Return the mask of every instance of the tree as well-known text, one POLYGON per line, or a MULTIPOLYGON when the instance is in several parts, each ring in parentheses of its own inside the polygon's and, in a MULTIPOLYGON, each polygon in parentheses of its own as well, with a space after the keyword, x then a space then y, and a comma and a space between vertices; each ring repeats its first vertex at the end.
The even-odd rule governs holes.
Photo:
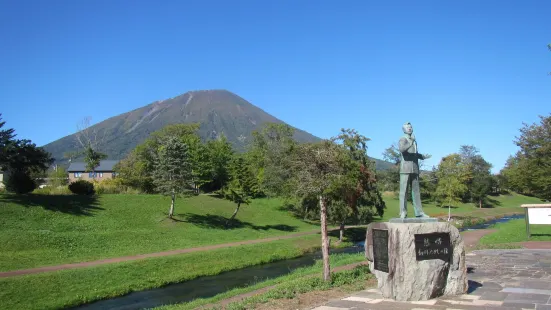
POLYGON ((341 129, 341 134, 331 139, 343 149, 339 158, 339 162, 343 175, 333 183, 331 193, 332 191, 330 208, 337 208, 329 213, 333 214, 332 218, 340 218, 340 236, 341 242, 344 232, 344 227, 345 223, 351 216, 355 216, 358 222, 371 220, 374 214, 383 215, 385 204, 376 185, 375 170, 374 163, 369 158, 367 154, 367 142, 370 140, 353 129, 341 129), (336 207, 340 201, 349 208, 347 210, 341 207, 336 207))
MULTIPOLYGON (((170 137, 175 137, 187 145, 190 157, 190 162, 193 167, 197 167, 197 155, 199 152, 194 148, 200 145, 200 139, 196 132, 199 128, 199 124, 172 124, 152 133, 144 142, 140 144, 115 166, 115 170, 126 185, 139 189, 145 192, 154 192, 156 188, 153 183, 153 172, 155 164, 155 155, 163 140, 165 140, 170 137)), ((192 181, 197 180, 197 172, 195 177, 192 181)))
POLYGON ((67 184, 67 170, 62 167, 56 166, 49 172, 48 176, 49 180, 48 181, 49 185, 56 188, 67 184))
MULTIPOLYGON (((96 174, 95 170, 100 164, 101 160, 106 159, 107 155, 98 151, 103 141, 103 137, 99 137, 99 131, 95 128, 90 127, 91 117, 86 117, 77 125, 77 129, 76 138, 78 142, 82 148, 82 150, 76 153, 72 152, 65 155, 70 157, 70 159, 77 154, 81 154, 84 155, 84 161, 86 164, 86 172, 93 172, 93 178, 95 179, 96 174)), ((105 134, 105 130, 103 133, 105 134)))
POLYGON ((490 194, 492 189, 493 181, 491 173, 491 169, 492 165, 485 160, 482 156, 476 155, 473 159, 471 163, 471 173, 472 177, 469 188, 470 196, 473 201, 478 201, 479 208, 482 208, 483 202, 486 198, 488 194, 490 194))
POLYGON ((343 175, 342 171, 342 167, 339 162, 339 158, 342 154, 343 149, 330 140, 324 140, 318 143, 308 143, 299 145, 292 161, 293 170, 295 171, 294 180, 294 193, 298 198, 311 197, 317 197, 320 209, 321 232, 322 238, 322 252, 324 269, 323 276, 325 281, 330 281, 331 277, 330 273, 329 256, 329 241, 327 231, 327 207, 328 197, 331 193, 332 188, 336 181, 343 175))
POLYGON ((290 159, 297 146, 297 142, 293 139, 294 129, 286 124, 270 123, 266 123, 260 131, 253 132, 253 140, 248 153, 249 160, 256 172, 262 192, 266 193, 273 196, 278 196, 282 195, 289 190, 287 180, 291 179, 291 163, 290 159))
POLYGON ((230 181, 223 191, 225 198, 237 204, 237 207, 228 221, 227 225, 231 223, 236 216, 240 208, 241 204, 249 204, 252 197, 254 197, 257 191, 257 183, 253 173, 249 165, 243 156, 236 156, 231 164, 230 171, 230 181))
POLYGON ((531 125, 525 124, 520 130, 521 134, 514 142, 520 149, 514 156, 509 158, 502 172, 507 179, 508 186, 512 189, 522 193, 534 195, 543 199, 551 200, 551 158, 551 115, 545 117, 539 115, 540 121, 539 125, 535 123, 531 125))
POLYGON ((30 175, 45 171, 53 162, 53 159, 50 154, 27 139, 15 139, 15 129, 2 129, 6 123, 2 119, 0 113, 0 168, 9 171, 10 176, 8 179, 9 185, 6 186, 7 190, 19 194, 26 193, 33 190, 36 185, 30 175))
POLYGON ((188 146, 176 137, 168 137, 160 141, 160 145, 157 152, 154 156, 155 160, 153 174, 153 182, 159 192, 166 195, 171 194, 171 202, 168 217, 172 218, 174 213, 175 197, 177 193, 183 193, 190 188, 192 180, 191 167, 188 146))
POLYGON ((380 171, 377 171, 379 185, 382 190, 395 192, 399 190, 399 186, 400 174, 399 172, 400 168, 401 155, 396 144, 394 142, 391 146, 386 149, 382 154, 384 160, 393 163, 394 165, 388 169, 380 171))
POLYGON ((467 186, 467 190, 463 196, 463 200, 476 203, 482 208, 483 201, 485 200, 487 195, 491 192, 492 188, 491 164, 486 161, 480 154, 479 149, 471 145, 461 145, 459 153, 461 157, 462 163, 467 173, 466 175, 465 184, 467 186))
POLYGON ((438 182, 435 194, 441 206, 447 205, 449 213, 448 216, 449 221, 451 217, 451 206, 460 202, 462 195, 467 191, 467 187, 464 182, 467 178, 467 171, 461 161, 461 156, 458 154, 452 154, 443 158, 439 164, 436 173, 438 180, 438 182))

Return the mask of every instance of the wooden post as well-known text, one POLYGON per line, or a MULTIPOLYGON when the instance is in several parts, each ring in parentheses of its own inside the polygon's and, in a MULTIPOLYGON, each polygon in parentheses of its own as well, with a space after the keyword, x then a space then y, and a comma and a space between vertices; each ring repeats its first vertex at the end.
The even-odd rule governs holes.
POLYGON ((523 209, 525 209, 525 213, 526 229, 527 237, 529 238, 531 237, 530 232, 529 215, 528 209, 530 209, 527 207, 523 209))

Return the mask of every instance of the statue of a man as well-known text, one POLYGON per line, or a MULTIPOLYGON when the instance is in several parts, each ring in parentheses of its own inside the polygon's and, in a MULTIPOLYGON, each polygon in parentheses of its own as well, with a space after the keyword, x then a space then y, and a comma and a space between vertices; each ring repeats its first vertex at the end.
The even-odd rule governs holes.
POLYGON ((415 216, 418 218, 428 218, 430 217, 423 212, 421 202, 419 182, 419 166, 418 161, 419 159, 423 160, 430 157, 418 153, 417 144, 413 131, 412 125, 407 121, 402 127, 403 131, 405 135, 400 138, 399 143, 399 150, 401 154, 400 175, 400 194, 399 198, 400 208, 400 218, 406 218, 407 214, 407 190, 411 185, 412 193, 412 198, 415 216))

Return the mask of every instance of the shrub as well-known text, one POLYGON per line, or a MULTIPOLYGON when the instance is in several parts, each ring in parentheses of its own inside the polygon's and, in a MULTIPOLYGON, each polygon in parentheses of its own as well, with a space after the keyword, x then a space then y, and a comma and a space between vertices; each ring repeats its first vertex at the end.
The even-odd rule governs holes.
POLYGON ((7 178, 4 182, 6 190, 11 193, 22 194, 28 193, 33 191, 37 186, 35 182, 28 173, 21 171, 16 172, 11 172, 7 178))
POLYGON ((90 182, 85 180, 79 180, 71 183, 70 183, 68 187, 71 192, 78 195, 90 195, 94 194, 94 187, 93 183, 90 182))
POLYGON ((38 188, 33 191, 33 194, 46 195, 66 195, 71 194, 71 192, 68 187, 69 186, 60 186, 56 187, 52 186, 48 186, 43 188, 38 188))
POLYGON ((129 186, 125 184, 124 180, 117 178, 112 179, 107 179, 94 183, 95 189, 96 194, 118 194, 125 193, 136 194, 140 193, 140 191, 129 186))

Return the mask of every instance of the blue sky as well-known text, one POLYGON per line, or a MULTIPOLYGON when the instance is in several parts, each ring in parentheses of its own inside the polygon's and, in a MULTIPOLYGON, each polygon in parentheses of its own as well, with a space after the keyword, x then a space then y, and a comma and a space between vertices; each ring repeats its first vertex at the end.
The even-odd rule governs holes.
POLYGON ((324 138, 336 135, 342 127, 354 128, 371 139, 368 152, 379 159, 384 149, 400 138, 402 122, 412 121, 421 152, 434 155, 426 163, 429 167, 464 144, 474 144, 497 171, 502 168, 508 156, 517 150, 513 142, 524 122, 533 123, 551 112, 551 55, 546 46, 551 40, 551 1, 466 0, 462 1, 333 1, 288 0, 268 1, 249 0, 214 1, 30 0, 0 1, 0 112, 9 127, 15 128, 19 136, 43 145, 74 132, 79 121, 87 115, 97 122, 159 100, 197 89, 227 89, 292 125, 324 138))

